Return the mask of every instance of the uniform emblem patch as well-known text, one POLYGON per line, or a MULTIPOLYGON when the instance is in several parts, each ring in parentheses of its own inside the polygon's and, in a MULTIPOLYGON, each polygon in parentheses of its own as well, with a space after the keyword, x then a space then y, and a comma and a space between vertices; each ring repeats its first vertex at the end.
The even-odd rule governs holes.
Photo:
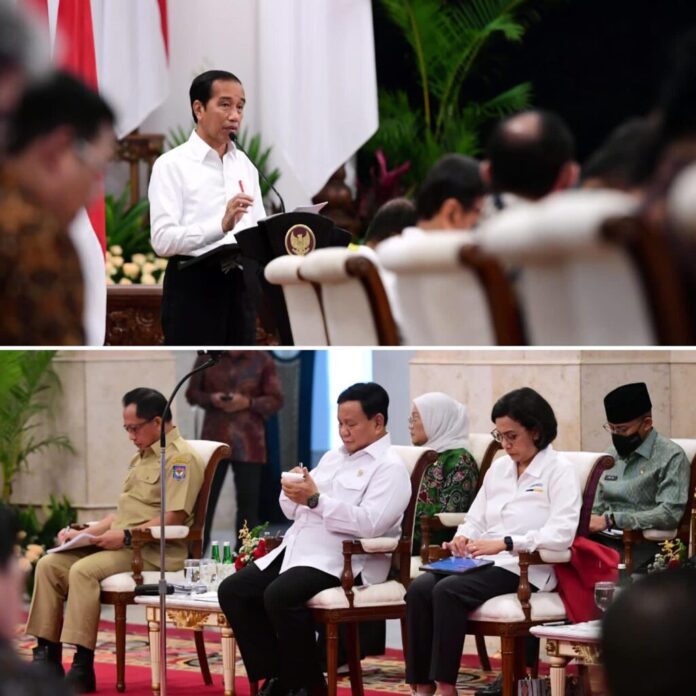
POLYGON ((187 468, 186 465, 178 464, 173 466, 172 470, 173 472, 173 479, 180 481, 186 479, 186 472, 187 468))

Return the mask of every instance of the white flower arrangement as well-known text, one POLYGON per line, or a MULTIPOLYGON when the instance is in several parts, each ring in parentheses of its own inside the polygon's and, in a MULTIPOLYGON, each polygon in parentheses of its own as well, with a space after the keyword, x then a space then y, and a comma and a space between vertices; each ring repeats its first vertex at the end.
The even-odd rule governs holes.
POLYGON ((131 285, 135 284, 150 285, 155 285, 162 282, 164 273, 168 263, 167 259, 156 257, 154 253, 134 253, 129 260, 123 257, 123 249, 118 245, 113 245, 106 251, 105 260, 106 285, 131 285))

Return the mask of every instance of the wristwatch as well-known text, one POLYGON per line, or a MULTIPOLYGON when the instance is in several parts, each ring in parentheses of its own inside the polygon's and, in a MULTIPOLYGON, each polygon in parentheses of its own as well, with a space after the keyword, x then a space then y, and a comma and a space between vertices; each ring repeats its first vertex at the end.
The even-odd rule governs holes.
POLYGON ((512 537, 508 536, 504 536, 504 542, 506 551, 511 552, 513 549, 513 542, 512 537))
POLYGON ((131 547, 132 541, 132 534, 130 529, 124 529, 123 532, 123 541, 124 547, 131 547))
POLYGON ((310 509, 314 509, 318 506, 320 494, 317 492, 307 498, 307 505, 310 509))

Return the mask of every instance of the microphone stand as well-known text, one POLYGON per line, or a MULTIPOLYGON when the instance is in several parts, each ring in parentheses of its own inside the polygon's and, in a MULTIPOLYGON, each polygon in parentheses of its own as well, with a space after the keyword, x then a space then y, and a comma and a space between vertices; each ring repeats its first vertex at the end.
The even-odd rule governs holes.
POLYGON ((207 369, 217 363, 222 356, 223 351, 199 351, 198 355, 208 355, 210 360, 187 373, 178 383, 169 398, 163 413, 160 434, 160 495, 161 499, 160 524, 160 577, 158 586, 160 617, 160 696, 167 696, 166 669, 166 597, 168 587, 165 572, 166 545, 165 532, 166 492, 166 435, 165 426, 170 407, 180 387, 193 375, 207 369))
MULTIPOLYGON (((276 195, 279 200, 281 208, 281 213, 286 213, 284 201, 282 197, 276 188, 260 169, 252 162, 257 170, 258 173, 263 180, 276 195)), ((229 138, 241 152, 251 159, 246 151, 241 146, 238 141, 238 134, 231 132, 229 138)))

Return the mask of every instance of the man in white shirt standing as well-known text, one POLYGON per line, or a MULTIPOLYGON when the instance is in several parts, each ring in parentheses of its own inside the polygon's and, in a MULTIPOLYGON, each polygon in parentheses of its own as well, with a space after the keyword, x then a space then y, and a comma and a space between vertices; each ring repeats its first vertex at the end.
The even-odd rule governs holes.
POLYGON ((223 271, 219 260, 212 257, 181 269, 181 263, 235 241, 235 232, 254 226, 265 216, 257 170, 249 159, 230 139, 240 132, 246 99, 244 89, 239 79, 231 73, 213 69, 195 77, 189 91, 192 113, 196 126, 188 141, 161 156, 154 165, 149 188, 152 247, 158 255, 170 259, 164 278, 162 313, 162 325, 166 345, 254 345, 256 312, 253 297, 255 277, 251 265, 223 271))
MULTIPOLYGON (((377 383, 356 383, 338 396, 338 425, 343 446, 325 454, 311 474, 304 468, 297 467, 293 471, 304 474, 304 481, 283 483, 280 503, 285 515, 293 521, 280 547, 223 581, 218 591, 220 604, 233 629, 250 680, 267 679, 260 696, 295 693, 322 694, 327 690, 320 666, 313 617, 305 603, 321 590, 339 586, 343 567, 342 541, 357 538, 384 536, 399 537, 402 515, 410 499, 411 485, 406 467, 392 451, 387 428, 389 396, 377 383)), ((385 581, 391 558, 387 555, 355 556, 352 569, 358 583, 369 584, 385 581)))

